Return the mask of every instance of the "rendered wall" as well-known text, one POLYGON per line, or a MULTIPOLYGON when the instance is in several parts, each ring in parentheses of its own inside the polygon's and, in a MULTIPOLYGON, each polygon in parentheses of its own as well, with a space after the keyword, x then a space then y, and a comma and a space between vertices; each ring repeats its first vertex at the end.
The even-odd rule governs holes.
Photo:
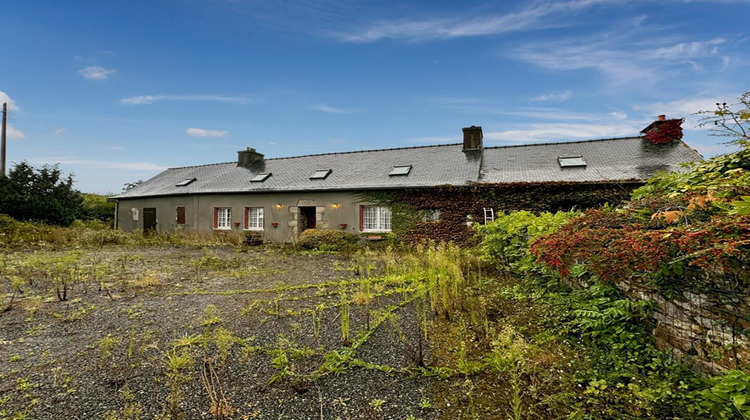
POLYGON ((320 229, 327 228, 339 229, 351 233, 359 233, 359 207, 361 203, 357 193, 342 192, 292 193, 190 195, 128 199, 119 199, 117 228, 127 231, 143 230, 143 208, 156 208, 157 232, 168 232, 177 228, 176 208, 183 205, 186 209, 186 224, 181 226, 184 231, 212 232, 216 230, 213 225, 214 207, 228 207, 232 209, 232 231, 244 232, 244 207, 264 207, 264 229, 258 232, 264 241, 281 242, 293 242, 298 232, 298 206, 316 207, 316 227, 320 229), (133 217, 133 208, 137 213, 137 219, 133 217))

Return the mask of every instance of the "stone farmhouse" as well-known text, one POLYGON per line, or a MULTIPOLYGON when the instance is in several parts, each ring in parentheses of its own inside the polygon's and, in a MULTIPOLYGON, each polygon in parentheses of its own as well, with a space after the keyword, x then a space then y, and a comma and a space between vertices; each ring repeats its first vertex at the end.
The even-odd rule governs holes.
MULTIPOLYGON (((306 229, 337 229, 375 240, 392 229, 392 203, 377 202, 373 197, 389 193, 402 197, 442 197, 434 207, 422 199, 416 207, 421 213, 420 223, 437 227, 451 213, 442 231, 460 230, 473 221, 482 223, 494 218, 495 212, 528 207, 511 193, 521 188, 531 196, 552 191, 578 192, 545 202, 545 207, 528 210, 554 210, 573 207, 590 207, 604 202, 583 198, 581 191, 617 190, 622 197, 660 171, 679 170, 681 163, 702 160, 701 155, 677 138, 666 144, 654 144, 641 135, 630 137, 567 142, 494 147, 484 147, 481 126, 463 128, 463 143, 275 158, 268 158, 251 148, 239 151, 235 162, 172 168, 113 198, 116 203, 115 227, 120 229, 167 232, 178 228, 202 232, 236 231, 266 242, 294 242, 299 234, 306 229), (460 197, 464 204, 451 206, 444 204, 460 197)), ((658 129, 665 120, 661 115, 659 119, 640 133, 658 129)))

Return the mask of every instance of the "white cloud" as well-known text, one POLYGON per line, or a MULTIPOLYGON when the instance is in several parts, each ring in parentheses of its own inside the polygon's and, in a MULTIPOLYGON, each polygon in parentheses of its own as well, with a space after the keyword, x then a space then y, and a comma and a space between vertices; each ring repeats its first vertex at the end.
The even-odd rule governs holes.
POLYGON ((516 11, 505 14, 481 17, 471 17, 436 19, 408 20, 384 22, 373 24, 348 31, 331 33, 333 37, 346 42, 372 42, 384 39, 397 39, 418 40, 445 39, 463 37, 492 35, 516 31, 529 30, 544 28, 552 25, 547 18, 558 19, 556 25, 560 25, 559 18, 602 4, 615 3, 622 3, 622 0, 572 0, 568 1, 539 3, 535 2, 531 5, 516 11))
POLYGON ((6 134, 8 138, 13 139, 25 139, 26 137, 22 132, 16 129, 9 124, 6 127, 6 134))
POLYGON ((530 102, 563 102, 569 99, 573 96, 573 92, 570 90, 568 90, 563 92, 554 94, 549 94, 541 95, 534 97, 530 98, 530 102))
POLYGON ((0 105, 3 103, 7 103, 7 107, 9 111, 18 111, 19 107, 15 104, 15 101, 8 96, 5 92, 1 91, 0 92, 0 105))
POLYGON ((683 118, 687 121, 681 126, 685 129, 691 129, 710 130, 714 126, 698 127, 703 116, 695 114, 700 111, 712 111, 716 109, 716 103, 729 102, 735 97, 732 95, 717 95, 715 96, 689 97, 681 98, 666 102, 660 102, 633 106, 634 110, 641 111, 650 118, 654 118, 659 115, 666 115, 667 118, 683 118))
POLYGON ((219 102, 238 104, 245 104, 252 101, 248 98, 232 96, 210 95, 143 95, 125 98, 122 98, 118 101, 122 104, 131 105, 137 105, 150 104, 162 101, 196 101, 219 102))
POLYGON ((715 155, 733 152, 737 149, 731 145, 723 144, 696 144, 692 147, 705 157, 715 156, 715 155))
POLYGON ((76 159, 59 159, 59 157, 50 157, 48 158, 33 158, 29 160, 35 164, 44 164, 52 162, 58 163, 64 165, 79 165, 97 168, 114 169, 118 169, 132 171, 162 171, 168 168, 156 164, 145 162, 129 162, 107 161, 98 160, 76 159))
POLYGON ((489 132, 484 133, 484 139, 489 140, 516 143, 549 142, 617 137, 638 135, 643 126, 637 123, 625 123, 615 124, 611 123, 595 124, 544 123, 528 124, 521 129, 489 132))
POLYGON ((614 111, 610 113, 611 116, 618 119, 626 119, 628 116, 628 114, 624 112, 617 110, 619 111, 614 111))
POLYGON ((66 132, 67 131, 66 128, 62 127, 57 129, 54 132, 55 135, 60 135, 66 132))
POLYGON ((94 80, 105 80, 111 76, 117 73, 117 69, 109 69, 99 66, 89 66, 81 69, 77 72, 87 79, 94 80))
POLYGON ((217 130, 210 130, 199 128, 189 128, 185 131, 189 136, 196 137, 223 137, 227 135, 229 131, 217 130))
POLYGON ((681 98, 667 102, 659 102, 650 104, 633 106, 635 110, 645 111, 650 115, 654 116, 663 114, 670 118, 680 118, 689 116, 699 111, 706 110, 712 111, 716 109, 716 103, 726 102, 728 98, 732 98, 731 94, 727 96, 716 95, 718 96, 691 97, 681 98))
POLYGON ((311 106, 311 109, 322 112, 332 114, 348 114, 353 112, 352 110, 341 108, 334 107, 321 103, 317 104, 311 106))
POLYGON ((581 38, 560 40, 549 42, 527 44, 515 49, 510 53, 513 58, 548 69, 562 71, 589 69, 604 74, 617 83, 638 82, 656 82, 668 77, 673 77, 676 71, 690 69, 694 72, 704 72, 705 67, 713 68, 721 45, 727 41, 721 38, 689 42, 681 42, 667 37, 661 39, 646 31, 645 35, 651 37, 648 44, 637 38, 641 35, 637 29, 630 31, 607 32, 581 38))
MULTIPOLYGON (((7 109, 9 112, 14 111, 18 111, 20 108, 16 105, 15 101, 11 98, 4 92, 0 90, 0 112, 2 109, 2 103, 7 103, 7 109)), ((7 123, 6 130, 6 134, 9 139, 25 139, 26 137, 22 132, 16 129, 11 125, 7 123)))

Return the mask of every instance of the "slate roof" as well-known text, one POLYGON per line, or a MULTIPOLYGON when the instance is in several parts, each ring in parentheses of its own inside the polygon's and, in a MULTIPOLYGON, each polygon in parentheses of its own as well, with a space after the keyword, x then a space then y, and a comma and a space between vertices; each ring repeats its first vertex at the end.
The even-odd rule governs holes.
POLYGON ((248 168, 237 166, 236 162, 168 169, 138 186, 116 197, 120 198, 203 193, 213 193, 350 190, 403 188, 410 187, 428 187, 440 185, 466 185, 476 181, 479 175, 481 154, 477 151, 462 152, 462 144, 443 145, 312 155, 284 158, 271 158, 254 164, 248 168), (393 166, 412 165, 408 176, 389 176, 393 166), (324 179, 309 180, 314 171, 332 169, 332 173, 324 179), (258 173, 272 173, 264 182, 249 182, 258 173), (184 187, 175 187, 178 182, 192 178, 197 180, 184 187))
POLYGON ((642 137, 630 137, 609 139, 485 148, 483 169, 480 182, 493 183, 532 183, 556 181, 569 182, 644 181, 661 171, 675 171, 680 169, 679 163, 703 160, 701 155, 681 141, 660 145, 653 144, 642 137), (587 166, 561 168, 558 162, 558 157, 582 156, 587 166))
POLYGON ((680 141, 665 145, 654 145, 640 137, 483 148, 483 155, 479 150, 463 152, 461 144, 414 147, 265 159, 248 167, 240 167, 234 162, 168 169, 134 188, 114 198, 130 198, 171 195, 219 193, 352 190, 385 189, 447 185, 459 186, 480 183, 597 182, 644 181, 660 170, 679 170, 679 163, 702 160, 701 155, 680 141), (586 167, 561 168, 557 161, 559 156, 583 156, 586 167), (393 166, 412 165, 408 176, 389 176, 393 166), (324 179, 310 180, 310 176, 317 170, 332 169, 331 174, 324 179), (263 182, 249 182, 255 175, 269 172, 273 174, 263 182), (197 179, 185 186, 177 187, 179 182, 193 178, 197 179))

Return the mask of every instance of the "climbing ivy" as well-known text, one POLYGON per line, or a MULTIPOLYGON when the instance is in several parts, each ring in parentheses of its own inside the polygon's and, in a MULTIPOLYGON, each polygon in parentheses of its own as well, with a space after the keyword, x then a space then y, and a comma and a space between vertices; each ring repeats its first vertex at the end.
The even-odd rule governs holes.
POLYGON ((364 202, 387 206, 392 209, 392 231, 400 239, 407 242, 416 242, 426 239, 441 241, 450 241, 463 245, 469 245, 474 241, 472 223, 484 223, 484 208, 492 208, 496 215, 516 210, 525 210, 536 213, 597 207, 606 203, 619 204, 628 198, 633 189, 643 184, 633 181, 627 181, 620 183, 582 184, 562 182, 533 184, 504 184, 461 186, 444 186, 433 188, 416 188, 400 190, 376 191, 362 193, 360 199, 364 202), (438 221, 425 221, 424 217, 431 209, 440 211, 438 221))

